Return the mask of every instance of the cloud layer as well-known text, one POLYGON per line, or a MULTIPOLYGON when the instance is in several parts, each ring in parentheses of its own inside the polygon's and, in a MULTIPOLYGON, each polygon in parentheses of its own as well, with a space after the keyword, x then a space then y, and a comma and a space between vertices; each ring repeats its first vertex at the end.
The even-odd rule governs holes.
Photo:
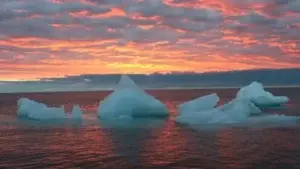
POLYGON ((28 1, 20 0, 2 0, 0 4, 0 71, 3 80, 28 79, 58 76, 85 74, 126 73, 143 73, 185 71, 199 72, 265 68, 277 68, 300 67, 300 0, 253 0, 249 1, 233 0, 32 0, 28 1))

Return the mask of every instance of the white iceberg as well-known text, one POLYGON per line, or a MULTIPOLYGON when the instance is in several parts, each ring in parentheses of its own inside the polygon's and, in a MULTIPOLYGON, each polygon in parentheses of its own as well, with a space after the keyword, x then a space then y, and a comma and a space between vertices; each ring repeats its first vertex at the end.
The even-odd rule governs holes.
POLYGON ((71 116, 71 119, 76 120, 81 120, 82 118, 82 112, 79 106, 78 105, 74 105, 73 108, 71 116))
POLYGON ((219 107, 205 110, 201 111, 185 113, 181 115, 176 117, 176 122, 182 123, 185 124, 221 124, 236 123, 244 121, 246 121, 248 117, 252 114, 260 113, 261 112, 251 101, 244 99, 234 99, 228 103, 219 107))
POLYGON ((297 118, 291 118, 287 116, 262 115, 262 111, 258 108, 265 106, 279 105, 285 103, 289 100, 288 97, 282 96, 275 96, 269 92, 265 91, 262 84, 256 82, 252 82, 251 84, 240 89, 237 94, 236 98, 228 103, 215 108, 219 99, 216 94, 213 94, 198 98, 194 100, 190 101, 178 106, 179 111, 180 115, 176 117, 176 122, 186 124, 243 124, 250 123, 255 124, 252 122, 274 121, 279 122, 284 121, 297 120, 297 118), (253 116, 258 115, 260 116, 253 116))
POLYGON ((200 97, 195 99, 181 104, 177 106, 179 114, 181 114, 181 115, 185 113, 191 112, 195 112, 209 110, 215 108, 220 99, 216 93, 214 93, 212 94, 200 97))
POLYGON ((262 112, 257 106, 253 104, 250 100, 246 99, 235 99, 225 104, 218 107, 217 109, 224 112, 230 113, 235 112, 240 112, 235 114, 237 117, 237 115, 248 116, 255 115, 263 113, 262 112))
POLYGON ((136 117, 160 117, 169 115, 168 110, 164 104, 138 87, 128 76, 124 75, 123 74, 118 85, 114 91, 102 101, 100 103, 98 109, 98 116, 101 118, 122 118, 127 117, 125 118, 136 117))
POLYGON ((229 120, 237 122, 246 120, 249 116, 256 114, 261 114, 262 112, 259 108, 254 105, 250 100, 244 99, 234 99, 228 103, 218 107, 219 108, 215 108, 218 110, 224 114, 225 114, 228 116, 229 120))
POLYGON ((19 117, 23 117, 36 120, 48 120, 65 119, 66 117, 65 110, 64 112, 64 107, 48 107, 44 104, 33 101, 26 98, 22 98, 18 100, 18 109, 17 114, 19 117))
POLYGON ((236 98, 243 98, 248 99, 254 103, 256 105, 260 107, 271 106, 275 106, 283 104, 289 101, 289 98, 285 96, 274 96, 272 93, 265 91, 263 85, 257 82, 252 82, 251 84, 240 89, 237 94, 236 98))

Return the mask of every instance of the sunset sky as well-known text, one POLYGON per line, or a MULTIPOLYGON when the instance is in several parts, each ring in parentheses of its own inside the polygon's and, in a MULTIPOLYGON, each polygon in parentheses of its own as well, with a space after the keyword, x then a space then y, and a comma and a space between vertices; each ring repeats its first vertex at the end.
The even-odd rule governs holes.
POLYGON ((300 68, 300 0, 0 0, 0 80, 24 80, 71 75, 90 74, 137 73, 171 72, 175 71, 198 72, 267 68, 300 68))

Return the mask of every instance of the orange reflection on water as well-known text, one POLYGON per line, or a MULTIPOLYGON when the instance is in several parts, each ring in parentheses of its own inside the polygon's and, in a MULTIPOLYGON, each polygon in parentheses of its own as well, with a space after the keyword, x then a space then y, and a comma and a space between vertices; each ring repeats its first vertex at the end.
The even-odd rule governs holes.
POLYGON ((167 121, 162 128, 156 130, 152 132, 152 135, 153 139, 150 139, 146 140, 146 144, 145 145, 147 149, 144 154, 142 154, 143 158, 142 161, 144 164, 148 164, 152 166, 161 165, 165 165, 175 163, 179 161, 183 155, 185 149, 188 145, 188 140, 182 135, 181 134, 183 133, 178 132, 179 128, 176 125, 174 120, 168 119, 167 121))
POLYGON ((229 129, 225 130, 223 130, 218 133, 216 141, 217 147, 221 161, 225 163, 227 167, 238 168, 243 168, 241 163, 240 162, 241 158, 238 154, 238 151, 240 150, 235 149, 235 145, 236 145, 233 131, 229 129))

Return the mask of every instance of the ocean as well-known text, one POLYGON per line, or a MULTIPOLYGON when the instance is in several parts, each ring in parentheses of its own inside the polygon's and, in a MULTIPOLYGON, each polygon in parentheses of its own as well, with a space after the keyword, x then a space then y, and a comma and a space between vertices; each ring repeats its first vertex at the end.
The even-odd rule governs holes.
MULTIPOLYGON (((96 114, 98 102, 110 93, 109 91, 97 92, 65 92, 0 94, 0 168, 16 168, 21 169, 38 168, 64 169, 71 168, 106 168, 110 169, 141 168, 166 169, 170 168, 179 169, 189 168, 218 169, 300 169, 300 121, 295 125, 289 126, 279 125, 270 127, 256 126, 228 126, 216 129, 194 128, 178 124, 173 120, 176 116, 176 105, 206 94, 216 93, 220 96, 222 104, 234 98, 237 91, 236 89, 191 89, 179 90, 153 90, 148 92, 166 104, 171 113, 171 117, 160 119, 138 119, 129 124, 125 123, 111 124, 97 119, 96 114), (72 104, 77 104, 84 110, 84 119, 82 123, 48 123, 37 121, 21 120, 16 118, 17 104, 17 99, 23 97, 29 98, 53 106, 65 105, 66 110, 71 111, 72 104)), ((283 107, 263 110, 271 114, 283 114, 293 116, 300 116, 300 88, 270 88, 269 91, 276 95, 286 95, 292 100, 283 107)))

